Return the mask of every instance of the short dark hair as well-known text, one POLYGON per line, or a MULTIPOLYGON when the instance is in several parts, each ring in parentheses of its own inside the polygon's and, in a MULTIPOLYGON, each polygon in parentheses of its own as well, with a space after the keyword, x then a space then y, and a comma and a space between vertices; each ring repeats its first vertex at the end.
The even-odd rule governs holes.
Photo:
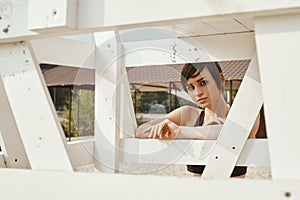
POLYGON ((197 71, 200 73, 202 72, 204 68, 207 68, 210 72, 217 85, 217 86, 221 91, 222 81, 220 74, 222 73, 222 70, 218 62, 203 62, 201 63, 188 63, 183 66, 181 73, 181 83, 183 87, 183 88, 187 93, 186 84, 187 80, 193 76, 197 71))

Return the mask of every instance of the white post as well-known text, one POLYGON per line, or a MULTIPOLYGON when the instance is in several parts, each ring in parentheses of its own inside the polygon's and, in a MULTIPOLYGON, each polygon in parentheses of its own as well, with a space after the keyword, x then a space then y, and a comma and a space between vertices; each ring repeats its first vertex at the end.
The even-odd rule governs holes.
POLYGON ((261 91, 261 87, 256 52, 252 59, 248 69, 237 94, 234 101, 218 139, 216 144, 210 153, 208 161, 205 169, 202 178, 229 178, 231 174, 243 148, 258 114, 263 102, 261 91))
POLYGON ((30 165, 19 133, 17 125, 14 119, 13 113, 9 102, 8 97, 5 91, 2 79, 0 77, 0 131, 1 147, 6 164, 6 167, 11 168, 30 168, 30 165))
MULTIPOLYGON (((12 114, 27 154, 30 165, 32 169, 41 169, 62 170, 71 171, 73 170, 66 151, 65 145, 65 141, 62 128, 56 116, 55 110, 46 86, 39 66, 35 64, 34 59, 32 58, 30 50, 25 42, 15 42, 17 43, 5 44, 0 45, 0 77, 7 96, 7 100, 10 105, 12 114)), ((1 133, 5 134, 9 133, 1 133)))
POLYGON ((300 41, 300 15, 279 15, 281 16, 264 17, 255 19, 255 29, 258 57, 260 69, 263 94, 265 102, 264 108, 266 121, 266 127, 269 141, 271 169, 273 179, 300 179, 300 170, 299 172, 300 160, 299 155, 300 149, 299 118, 300 108, 299 104, 300 100, 298 92, 299 90, 299 78, 300 70, 299 63, 300 41))
POLYGON ((103 172, 118 173, 119 152, 120 124, 120 86, 118 83, 121 74, 120 69, 120 61, 118 61, 119 51, 120 45, 117 41, 116 36, 114 32, 105 32, 103 33, 95 33, 96 49, 95 84, 95 164, 96 168, 103 172))

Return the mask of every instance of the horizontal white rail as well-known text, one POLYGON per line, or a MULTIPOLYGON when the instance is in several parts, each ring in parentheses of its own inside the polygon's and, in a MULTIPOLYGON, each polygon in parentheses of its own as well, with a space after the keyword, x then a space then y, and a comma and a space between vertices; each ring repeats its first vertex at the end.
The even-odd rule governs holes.
MULTIPOLYGON (((124 139, 120 141, 120 161, 128 163, 171 164, 206 164, 207 160, 207 156, 213 148, 217 140, 169 140, 143 139, 137 139, 133 138, 131 139, 124 139)), ((270 166, 269 157, 268 147, 268 143, 267 139, 248 139, 246 143, 239 159, 236 165, 261 166, 270 166)))
POLYGON ((37 200, 70 199, 74 200, 79 199, 136 199, 139 197, 146 200, 159 199, 227 199, 234 200, 241 199, 245 200, 262 199, 282 200, 283 199, 300 199, 300 181, 251 180, 247 179, 205 180, 193 177, 172 177, 141 175, 137 176, 129 175, 93 173, 95 174, 49 171, 0 169, 0 177, 1 199, 26 199, 37 200))
MULTIPOLYGON (((158 164, 206 164, 207 160, 207 156, 214 146, 216 141, 214 140, 167 140, 145 139, 129 138, 129 139, 120 139, 120 162, 131 163, 158 164)), ((248 139, 237 163, 237 165, 244 165, 262 167, 262 166, 266 167, 270 166, 268 146, 268 142, 267 139, 248 139)), ((84 140, 80 140, 67 143, 67 149, 72 165, 75 170, 83 166, 94 164, 95 159, 94 154, 94 139, 86 139, 84 140)), ((0 155, 0 167, 2 162, 0 155)))

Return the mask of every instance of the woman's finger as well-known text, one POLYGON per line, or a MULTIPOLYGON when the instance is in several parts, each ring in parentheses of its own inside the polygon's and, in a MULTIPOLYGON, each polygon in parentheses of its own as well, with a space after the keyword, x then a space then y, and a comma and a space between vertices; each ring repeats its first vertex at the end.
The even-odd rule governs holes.
POLYGON ((163 133, 163 131, 164 123, 161 123, 157 125, 155 129, 155 133, 154 138, 155 138, 159 139, 163 133))
POLYGON ((149 138, 153 138, 153 137, 155 133, 155 126, 154 126, 152 127, 151 128, 151 129, 149 133, 149 138))
POLYGON ((157 138, 158 133, 158 129, 159 127, 157 124, 154 128, 153 134, 152 137, 153 139, 157 138))
POLYGON ((158 134, 158 138, 161 138, 164 133, 164 131, 165 123, 161 123, 163 124, 159 124, 161 125, 159 126, 157 136, 158 134))

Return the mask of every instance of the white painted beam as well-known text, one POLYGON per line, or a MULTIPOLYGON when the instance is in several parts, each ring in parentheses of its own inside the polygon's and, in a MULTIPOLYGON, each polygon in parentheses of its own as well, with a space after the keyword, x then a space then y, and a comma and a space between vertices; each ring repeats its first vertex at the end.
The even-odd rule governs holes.
MULTIPOLYGON (((163 164, 169 165, 170 164, 192 164, 197 165, 202 164, 206 165, 208 158, 208 154, 216 144, 216 140, 182 140, 164 141, 152 139, 122 139, 120 142, 120 162, 131 163, 163 164)), ((269 167, 270 165, 269 160, 268 143, 267 139, 248 139, 236 164, 243 165, 262 167, 269 167)))
POLYGON ((116 60, 117 58, 117 83, 118 91, 116 91, 116 96, 115 98, 119 101, 116 101, 116 104, 120 106, 118 108, 116 111, 116 116, 117 114, 119 119, 115 121, 118 122, 117 126, 120 132, 120 138, 135 138, 136 128, 137 130, 137 125, 132 98, 128 76, 125 66, 125 60, 126 54, 124 46, 122 43, 121 39, 121 35, 119 31, 115 31, 116 38, 118 46, 117 49, 118 50, 116 60))
POLYGON ((120 134, 120 104, 116 102, 120 102, 120 90, 118 85, 120 78, 120 66, 118 62, 119 50, 120 47, 116 39, 116 36, 114 32, 95 33, 96 49, 95 81, 95 148, 95 165, 97 169, 103 172, 109 172, 116 173, 118 172, 119 158, 119 148, 118 150, 120 134))
POLYGON ((270 141, 269 145, 270 149, 270 158, 272 169, 272 175, 273 179, 300 179, 300 175, 299 168, 300 164, 299 151, 300 153, 299 117, 300 110, 299 103, 299 83, 298 83, 300 71, 299 65, 300 39, 300 15, 285 15, 283 16, 276 16, 256 19, 255 27, 256 31, 256 41, 261 78, 263 94, 265 101, 264 107, 268 137, 270 141))
POLYGON ((247 139, 261 108, 263 101, 260 82, 259 71, 256 53, 255 53, 250 63, 247 71, 231 108, 229 112, 223 127, 215 145, 209 153, 209 158, 207 164, 203 173, 202 178, 229 178, 234 168, 247 139))
POLYGON ((105 1, 103 0, 96 0, 98 1, 92 0, 78 0, 78 10, 77 27, 80 29, 88 29, 94 27, 103 27, 104 25, 104 15, 106 11, 105 10, 105 1))
POLYGON ((123 47, 120 41, 120 35, 116 32, 103 32, 95 34, 95 40, 97 45, 96 54, 96 59, 95 98, 95 160, 97 169, 104 172, 118 172, 119 158, 119 141, 120 137, 135 137, 136 123, 133 107, 128 79, 124 64, 124 58, 123 47))
POLYGON ((65 137, 60 123, 58 119, 51 99, 40 69, 38 65, 36 65, 35 60, 32 56, 30 50, 25 42, 17 42, 19 43, 3 44, 0 47, 0 73, 4 89, 6 93, 8 101, 10 105, 12 114, 27 154, 30 165, 32 169, 47 169, 72 171, 72 167, 67 154, 65 146, 65 137))
MULTIPOLYGON (((216 18, 216 22, 224 17, 231 17, 235 19, 246 16, 252 18, 258 16, 272 15, 299 12, 300 6, 300 1, 281 0, 275 1, 269 0, 261 1, 257 0, 253 1, 242 1, 230 0, 220 3, 214 3, 203 0, 191 0, 188 4, 184 1, 180 0, 174 1, 169 0, 160 2, 155 2, 132 0, 127 1, 117 0, 106 1, 80 0, 47 0, 43 1, 33 0, 28 1, 18 0, 12 0, 8 2, 6 1, 1 4, 3 8, 0 12, 2 22, 0 32, 0 43, 41 38, 52 36, 77 34, 82 33, 134 28, 138 27, 174 25, 195 20, 208 20, 212 23, 216 18), (39 34, 30 30, 39 31, 39 34), (129 7, 126 5, 135 5, 129 7), (37 6, 41 4, 41 8, 37 6)), ((251 23, 246 25, 251 27, 251 23)), ((253 20, 245 20, 248 22, 253 20)), ((231 32, 235 32, 235 28, 231 32)))
POLYGON ((172 177, 143 175, 137 176, 130 175, 102 174, 72 173, 64 172, 14 170, 0 169, 1 180, 0 185, 2 198, 11 200, 24 199, 38 200, 69 199, 77 200, 86 199, 136 199, 141 197, 146 200, 161 199, 210 199, 214 200, 219 199, 242 200, 265 199, 279 200, 286 199, 300 199, 300 181, 295 181, 253 180, 241 179, 219 180, 205 180, 194 177, 172 177), (73 188, 70 192, 66 192, 66 188, 73 188), (186 192, 184 188, 189 188, 186 192))
POLYGON ((285 10, 290 9, 295 12, 297 12, 296 8, 300 9, 300 1, 278 0, 279 1, 267 0, 262 1, 258 0, 246 1, 229 0, 220 2, 201 0, 191 0, 187 2, 183 0, 147 1, 148 0, 129 0, 125 1, 121 0, 111 0, 109 1, 104 1, 104 22, 104 26, 114 26, 143 24, 144 26, 148 23, 158 23, 163 24, 164 22, 177 21, 195 18, 221 17, 226 15, 230 15, 252 13, 257 15, 262 14, 267 15, 266 11, 288 12, 285 10))
POLYGON ((255 39, 253 33, 236 33, 234 34, 230 34, 210 36, 206 36, 192 37, 192 40, 195 40, 195 42, 199 43, 208 54, 217 61, 234 60, 238 60, 251 59, 255 51, 255 39))
POLYGON ((17 41, 24 40, 24 38, 29 37, 34 37, 38 35, 38 34, 32 31, 28 30, 27 26, 27 22, 28 16, 27 18, 28 10, 28 1, 20 0, 11 0, 9 1, 1 1, 0 4, 1 9, 0 10, 1 23, 0 26, 0 43, 11 41, 17 41))
MULTIPOLYGON (((239 33, 241 34, 227 35, 213 36, 173 39, 169 39, 146 41, 124 43, 124 53, 123 58, 126 66, 139 66, 144 65, 167 64, 205 61, 218 60, 235 60, 250 59, 252 56, 255 49, 254 33, 239 33)), ((71 66, 90 68, 94 68, 95 62, 95 45, 89 43, 77 41, 71 39, 61 38, 49 38, 43 39, 32 40, 31 43, 37 59, 39 63, 48 63, 71 66)))
POLYGON ((94 139, 88 139, 84 140, 80 140, 76 141, 68 142, 66 146, 69 157, 73 167, 75 171, 81 167, 83 167, 89 165, 93 165, 94 163, 94 139))
POLYGON ((2 151, 2 156, 6 163, 6 167, 13 168, 31 168, 29 162, 19 131, 13 114, 12 108, 5 90, 2 78, 0 78, 0 135, 0 144, 2 151))
POLYGON ((78 0, 42 0, 44 1, 36 0, 28 0, 28 23, 27 25, 28 29, 37 32, 47 32, 56 31, 54 32, 64 31, 70 29, 75 29, 77 25, 77 6, 78 0))
POLYGON ((178 38, 132 42, 124 43, 125 58, 125 66, 138 66, 149 65, 168 64, 194 62, 217 61, 251 59, 255 49, 255 42, 253 33, 238 33, 240 34, 195 37, 189 38, 178 38))
POLYGON ((94 69, 95 63, 95 45, 90 43, 77 41, 70 39, 63 38, 57 37, 53 37, 55 38, 51 38, 32 40, 31 43, 32 47, 37 59, 38 63, 44 63, 62 65, 67 66, 90 68, 94 69))

